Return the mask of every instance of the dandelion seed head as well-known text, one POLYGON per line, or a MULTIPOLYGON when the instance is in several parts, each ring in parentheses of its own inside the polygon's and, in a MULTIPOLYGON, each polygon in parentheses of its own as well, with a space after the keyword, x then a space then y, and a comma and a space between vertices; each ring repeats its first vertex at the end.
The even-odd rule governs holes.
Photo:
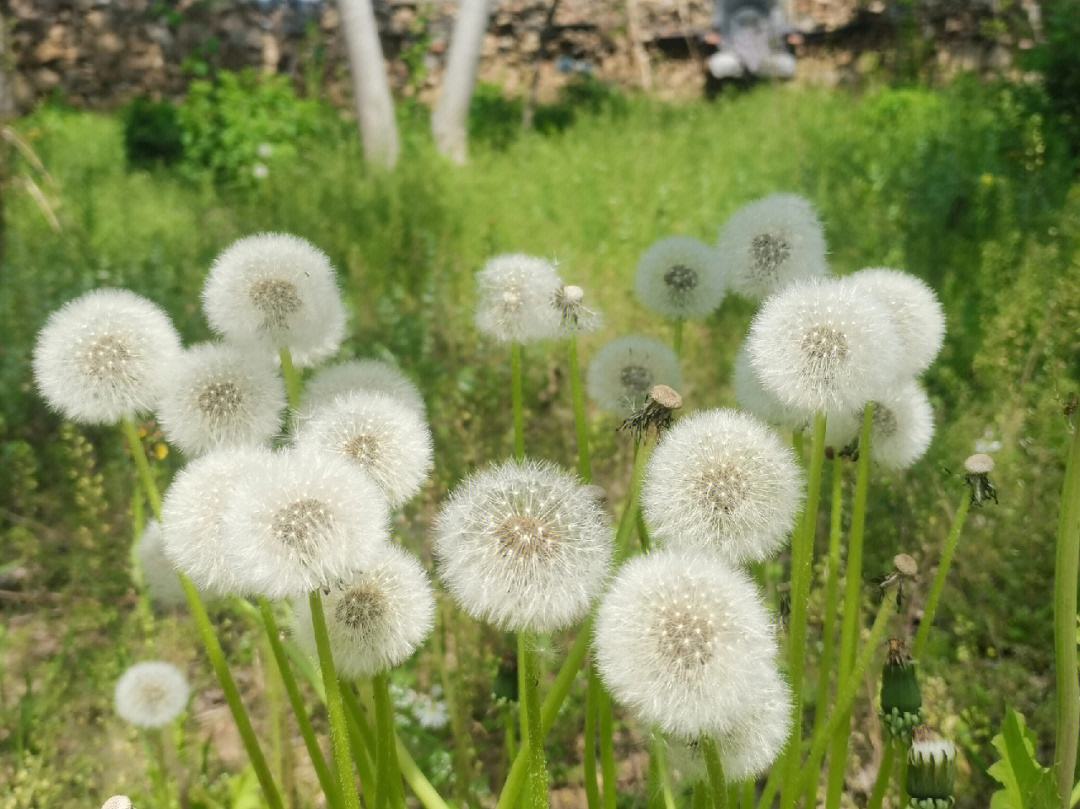
POLYGON ((894 394, 875 403, 871 442, 871 454, 874 461, 886 469, 897 470, 908 468, 926 454, 934 433, 934 420, 932 406, 922 386, 914 379, 910 379, 897 389, 894 394))
POLYGON ((740 407, 767 424, 786 429, 796 429, 805 426, 807 419, 805 412, 784 406, 775 395, 765 389, 751 366, 747 345, 744 341, 734 361, 732 383, 737 403, 740 407))
POLYGON ((630 415, 644 406, 647 395, 659 383, 679 390, 682 381, 678 360, 673 350, 665 343, 650 337, 633 335, 616 339, 601 348, 592 358, 587 368, 586 383, 589 396, 606 410, 625 415, 630 415))
POLYGON ((478 330, 501 342, 523 343, 551 338, 557 335, 562 321, 561 313, 553 303, 559 290, 564 286, 553 265, 548 261, 532 256, 513 254, 496 257, 488 261, 478 274, 478 306, 476 318, 478 330))
POLYGON ((677 236, 658 241, 647 250, 639 261, 636 276, 636 292, 643 305, 651 311, 670 320, 703 319, 720 305, 726 290, 726 285, 718 255, 714 249, 693 238, 677 236))
POLYGON ((106 800, 100 809, 132 809, 132 802, 127 796, 119 795, 115 795, 106 800))
POLYGON ((382 393, 393 397, 404 407, 413 411, 423 418, 426 414, 425 403, 418 387, 394 364, 379 360, 367 359, 339 361, 319 369, 306 382, 297 417, 297 423, 301 425, 311 417, 316 408, 329 403, 342 394, 356 392, 382 393))
POLYGON ((189 687, 186 677, 176 666, 162 661, 145 661, 129 667, 117 682, 114 694, 115 709, 121 718, 133 725, 143 728, 159 728, 168 725, 182 713, 188 703, 189 687))
POLYGON ((942 347, 945 331, 945 319, 942 307, 934 291, 921 279, 909 274, 885 268, 870 268, 861 270, 846 278, 845 282, 854 285, 861 294, 871 295, 878 300, 894 323, 902 349, 898 358, 897 373, 904 376, 914 376, 922 372, 933 362, 942 347))
POLYGON ((966 459, 964 465, 966 473, 970 475, 988 475, 993 472, 995 465, 993 458, 986 454, 978 453, 970 456, 966 459))
POLYGON ((164 541, 162 528, 158 520, 149 520, 136 545, 136 553, 142 585, 154 603, 163 608, 173 608, 187 603, 184 591, 180 584, 176 570, 164 552, 164 541))
POLYGON ((572 336, 596 331, 602 323, 603 317, 599 312, 586 306, 584 301, 585 295, 584 290, 578 286, 571 285, 560 287, 555 293, 552 302, 560 317, 559 335, 564 336, 572 336))
POLYGON ((179 337, 167 315, 152 302, 127 290, 102 289, 87 293, 67 303, 51 315, 38 336, 33 355, 33 370, 37 387, 49 405, 69 419, 88 425, 111 424, 154 409, 175 357, 181 351, 179 337))

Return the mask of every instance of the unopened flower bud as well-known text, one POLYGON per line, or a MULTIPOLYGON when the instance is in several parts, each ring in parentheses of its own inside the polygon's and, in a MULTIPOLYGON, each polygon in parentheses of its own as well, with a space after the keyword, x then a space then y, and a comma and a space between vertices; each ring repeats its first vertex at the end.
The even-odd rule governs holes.
POLYGON ((955 770, 956 749, 952 742, 942 738, 933 730, 925 726, 913 728, 906 785, 909 796, 908 809, 950 809, 954 804, 953 789, 955 770))
POLYGON ((907 738, 914 727, 921 724, 922 714, 921 694, 915 664, 910 658, 903 640, 896 638, 889 640, 887 659, 882 674, 882 681, 880 694, 882 723, 893 737, 907 738))

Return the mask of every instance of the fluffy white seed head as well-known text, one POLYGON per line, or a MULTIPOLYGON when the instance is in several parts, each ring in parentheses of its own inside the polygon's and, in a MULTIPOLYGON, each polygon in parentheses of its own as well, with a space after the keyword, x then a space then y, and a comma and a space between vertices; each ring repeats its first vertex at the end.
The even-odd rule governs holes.
POLYGON ((158 416, 167 440, 188 454, 197 455, 222 445, 267 443, 280 432, 286 400, 285 389, 271 356, 265 352, 231 343, 201 343, 183 352, 172 369, 158 405, 158 416))
POLYGON ((116 684, 114 698, 116 712, 126 721, 140 728, 158 728, 166 726, 181 714, 187 705, 189 694, 189 687, 186 677, 176 666, 163 661, 147 661, 133 665, 126 670, 116 684))
MULTIPOLYGON (((408 552, 388 543, 379 550, 375 561, 344 584, 331 590, 324 600, 328 636, 338 673, 348 679, 367 678, 394 668, 407 660, 429 635, 433 625, 435 601, 431 584, 420 562, 408 552)), ((296 634, 301 647, 314 657, 317 652, 308 599, 296 601, 296 634)))
POLYGON ((121 795, 114 795, 105 801, 101 808, 102 809, 132 809, 133 806, 131 801, 127 796, 121 795))
POLYGON ((774 624, 754 585, 745 574, 723 562, 718 555, 700 551, 664 549, 627 561, 602 600, 597 619, 594 650, 600 674, 613 697, 634 712, 641 721, 658 727, 664 732, 689 740, 708 734, 732 733, 751 717, 757 688, 769 667, 774 667, 777 653, 774 624))
POLYGON ((835 280, 819 279, 793 284, 766 300, 751 325, 747 345, 752 368, 764 387, 787 407, 806 412, 854 412, 873 399, 887 395, 898 382, 896 370, 900 346, 893 322, 876 299, 857 294, 851 285, 835 280))
POLYGON ((661 438, 647 464, 642 493, 643 515, 653 535, 662 546, 708 549, 719 553, 726 562, 736 566, 773 558, 788 538, 803 498, 803 480, 793 451, 770 429, 750 415, 731 410, 711 410, 691 415, 676 422, 661 438))
POLYGON ((488 621, 504 629, 550 632, 565 628, 583 617, 605 583, 612 557, 613 537, 610 523, 591 492, 573 476, 548 463, 509 461, 483 470, 461 482, 440 511, 435 526, 435 549, 439 575, 463 610, 478 620, 488 621))
POLYGON ((562 337, 571 337, 581 334, 591 333, 597 331, 603 323, 603 317, 600 312, 589 307, 585 301, 585 291, 580 287, 575 285, 562 286, 555 292, 552 303, 558 313, 560 320, 558 335, 562 337))
POLYGON ((768 424, 787 429, 803 428, 808 420, 803 411, 788 407, 781 403, 778 398, 764 387, 754 371, 751 364, 747 344, 744 340, 737 354, 734 362, 732 383, 737 403, 740 407, 768 424))
POLYGON ((167 315, 152 302, 127 290, 102 289, 87 293, 69 302, 52 314, 38 336, 33 355, 33 370, 37 387, 50 406, 69 419, 85 424, 111 424, 150 410, 156 405, 166 379, 181 348, 179 337, 167 315))
POLYGON ((540 258, 525 255, 511 254, 496 257, 488 261, 478 274, 478 305, 476 319, 478 330, 499 341, 521 343, 551 338, 557 335, 561 324, 561 314, 554 304, 556 295, 563 284, 552 264, 540 258))
POLYGON ((136 555, 142 585, 154 603, 166 609, 186 604, 186 598, 175 568, 166 556, 163 547, 163 533, 160 523, 156 520, 150 520, 136 545, 136 555))
POLYGON ((385 496, 371 477, 351 463, 331 453, 297 449, 276 453, 239 483, 223 515, 224 540, 244 559, 247 591, 271 599, 300 598, 317 589, 325 589, 346 581, 373 561, 378 550, 389 538, 389 510, 385 496))
POLYGON ((217 257, 209 272, 202 294, 204 312, 214 331, 236 342, 255 343, 266 348, 288 348, 297 366, 312 365, 336 351, 345 332, 346 312, 332 267, 326 255, 305 240, 287 234, 265 233, 243 238, 235 242, 217 257))
POLYGON ((638 335, 632 335, 615 339, 597 351, 589 363, 586 382, 589 396, 607 411, 623 414, 630 414, 641 408, 649 391, 659 383, 679 390, 682 383, 678 359, 671 347, 656 338, 638 335))
POLYGON ((371 359, 341 361, 319 369, 305 383, 303 395, 298 411, 297 423, 301 424, 311 416, 315 408, 332 401, 341 394, 361 391, 381 393, 395 397, 402 405, 422 417, 426 415, 425 403, 417 386, 395 364, 371 359))
POLYGON ((431 472, 433 451, 430 430, 423 418, 391 395, 373 392, 354 392, 340 395, 330 402, 315 408, 296 436, 297 447, 338 455, 366 472, 382 489, 392 509, 400 506, 417 493, 431 472))
POLYGON ((908 379, 894 394, 875 403, 871 436, 871 453, 873 461, 885 468, 895 470, 908 468, 922 457, 930 445, 934 432, 933 410, 925 392, 917 381, 908 379))
POLYGON ((163 551, 175 569, 185 574, 199 590, 216 595, 227 596, 248 594, 249 564, 237 547, 225 539, 222 520, 224 512, 242 482, 266 468, 275 458, 269 449, 253 447, 227 447, 212 451, 189 463, 177 474, 163 498, 162 519, 163 551))
POLYGON ((716 250, 693 238, 678 236, 659 240, 647 250, 639 261, 636 277, 636 292, 643 305, 648 309, 669 320, 704 319, 719 306, 726 291, 726 283, 716 250))
POLYGON ((760 300, 795 281, 827 275, 825 242, 821 225, 810 203, 801 197, 791 194, 775 194, 753 202, 736 211, 721 229, 718 246, 718 252, 725 277, 736 292, 746 297, 760 300))
POLYGON ((872 295, 880 301, 894 322, 902 348, 897 373, 908 376, 915 376, 929 367, 941 349, 945 332, 945 319, 942 307, 934 291, 922 280, 912 275, 891 269, 869 268, 857 272, 845 279, 864 294, 872 295))

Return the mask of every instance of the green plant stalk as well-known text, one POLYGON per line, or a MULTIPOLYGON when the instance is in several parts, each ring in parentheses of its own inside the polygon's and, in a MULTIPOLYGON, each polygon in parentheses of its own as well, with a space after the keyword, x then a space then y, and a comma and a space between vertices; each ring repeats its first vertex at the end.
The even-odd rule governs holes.
POLYGON ((753 780, 748 780, 743 783, 742 789, 741 802, 742 809, 753 809, 755 796, 755 784, 753 780))
POLYGON ((1078 565, 1080 561, 1080 416, 1074 415, 1072 421, 1073 433, 1067 460, 1061 501, 1056 549, 1054 591, 1054 622, 1057 725, 1055 751, 1059 791, 1063 807, 1068 808, 1075 777, 1078 739, 1080 732, 1080 685, 1078 679, 1077 628, 1077 599, 1078 565))
POLYGON ((598 705, 602 782, 603 791, 602 802, 603 809, 615 809, 617 796, 616 769, 614 751, 613 711, 609 695, 601 682, 598 705))
POLYGON ((660 805, 665 809, 677 809, 673 793, 666 757, 666 741, 657 735, 652 741, 651 754, 652 763, 657 777, 660 796, 660 805))
POLYGON ((570 375, 572 402, 577 440, 578 454, 578 474, 585 483, 592 483, 592 476, 591 458, 589 442, 589 427, 585 413, 583 388, 580 369, 577 340, 576 336, 572 336, 568 342, 568 356, 570 375))
MULTIPOLYGON (((202 599, 194 585, 184 574, 177 573, 202 642, 236 724, 242 742, 270 809, 284 809, 282 798, 266 761, 219 642, 214 631, 202 599)), ((160 520, 162 503, 159 490, 136 427, 128 418, 121 421, 121 428, 126 440, 145 494, 155 518, 160 520)))
POLYGON ((711 799, 709 787, 707 783, 703 781, 698 781, 694 783, 692 791, 692 809, 709 809, 711 799))
POLYGON ((266 695, 266 701, 270 731, 270 757, 273 764, 272 772, 282 787, 284 801, 290 802, 284 750, 284 714, 281 703, 281 688, 277 676, 272 670, 272 653, 269 647, 269 640, 265 639, 260 649, 261 665, 263 672, 263 685, 266 695))
POLYGON ((866 809, 881 809, 890 784, 892 780, 892 774, 900 742, 896 739, 890 736, 887 739, 883 755, 866 809))
MULTIPOLYGON (((856 478, 846 565, 844 599, 841 614, 841 634, 837 681, 844 682, 855 660, 858 643, 858 631, 861 608, 863 552, 866 506, 868 497, 872 448, 871 444, 874 406, 870 402, 864 409, 859 441, 859 455, 856 468, 856 478)), ((829 755, 829 768, 826 793, 826 809, 838 809, 845 779, 849 736, 848 727, 841 722, 841 729, 835 735, 829 755)))
MULTIPOLYGON (((940 561, 927 600, 917 633, 911 648, 911 656, 916 660, 920 659, 925 651, 932 625, 945 588, 946 580, 958 543, 962 529, 968 515, 971 503, 970 493, 965 489, 944 544, 940 561)), ((1074 621, 1073 645, 1075 648, 1075 619, 1074 621)))
POLYGON ((616 567, 624 561, 629 554, 630 539, 633 533, 640 503, 640 497, 643 484, 644 470, 653 448, 653 442, 647 442, 637 447, 632 474, 630 488, 621 518, 617 528, 615 540, 615 563, 616 567))
POLYGON ((524 661, 527 653, 526 644, 526 638, 524 633, 519 632, 516 637, 518 688, 518 702, 519 718, 518 737, 523 743, 528 734, 528 702, 525 697, 527 673, 524 661))
POLYGON ((537 636, 531 632, 521 632, 518 637, 521 639, 519 665, 524 671, 523 682, 524 690, 519 696, 523 704, 527 706, 526 715, 527 727, 523 737, 528 740, 529 756, 529 776, 530 790, 525 809, 545 809, 549 806, 548 781, 544 748, 544 738, 546 734, 542 726, 541 707, 539 696, 539 673, 537 643, 537 636))
POLYGON ((389 677, 384 671, 372 678, 376 719, 376 802, 376 809, 385 809, 390 804, 393 793, 397 790, 400 779, 398 772, 395 739, 393 724, 393 710, 389 692, 389 677))
POLYGON ((701 738, 701 747, 705 761, 712 801, 712 809, 727 809, 727 789, 725 783, 721 760, 717 744, 714 738, 710 736, 701 738))
POLYGON ((361 793, 368 801, 372 801, 376 791, 375 768, 373 762, 375 744, 373 732, 367 724, 362 728, 351 710, 348 706, 350 694, 355 695, 347 684, 343 684, 342 691, 343 700, 346 705, 346 717, 350 739, 350 744, 357 772, 361 785, 361 793), (365 732, 373 736, 370 740, 365 736, 365 732))
POLYGON ((803 699, 810 582, 812 575, 812 563, 825 450, 826 419, 824 413, 819 412, 814 414, 810 463, 808 471, 807 496, 802 522, 793 544, 792 557, 791 616, 789 625, 788 648, 789 676, 793 699, 793 723, 784 766, 785 771, 784 786, 781 792, 781 808, 788 809, 794 807, 797 797, 794 787, 799 775, 798 769, 802 743, 803 699))
POLYGON ((512 343, 511 350, 512 402, 513 428, 513 457, 518 460, 523 460, 525 453, 524 430, 522 356, 523 349, 521 343, 512 343))
POLYGON ((283 347, 279 352, 282 374, 285 384, 290 408, 295 410, 299 407, 302 391, 302 377, 293 360, 289 349, 283 347))
POLYGON ((601 799, 597 777, 596 742, 599 694, 601 686, 595 670, 590 666, 588 675, 585 710, 584 746, 583 760, 584 784, 588 809, 600 809, 601 799))
POLYGON ((684 320, 680 318, 675 320, 673 324, 673 349, 677 358, 681 359, 682 354, 684 325, 684 320))
POLYGON ((438 613, 440 624, 432 635, 433 651, 449 711, 451 732, 454 741, 453 760, 455 779, 455 799, 463 806, 467 801, 467 793, 471 775, 471 758, 472 744, 465 723, 455 679, 447 669, 443 633, 452 633, 451 614, 444 600, 440 598, 438 613))
POLYGON ((359 809, 360 803, 354 780, 353 761, 345 718, 340 685, 336 673, 329 641, 321 593, 317 590, 309 594, 309 601, 314 635, 325 690, 326 700, 331 727, 331 742, 346 809, 359 809))

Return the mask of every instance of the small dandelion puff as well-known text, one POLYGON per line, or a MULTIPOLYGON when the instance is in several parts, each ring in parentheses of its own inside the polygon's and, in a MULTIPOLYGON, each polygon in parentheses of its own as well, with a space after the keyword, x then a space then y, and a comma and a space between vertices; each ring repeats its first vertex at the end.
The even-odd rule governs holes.
POLYGON ((296 437, 297 447, 336 454, 368 473, 384 492, 392 509, 400 506, 416 494, 431 472, 433 448, 429 426, 417 413, 401 406, 400 399, 381 393, 354 392, 341 395, 329 403, 316 408, 312 416, 300 429, 296 437))
POLYGON ((678 359, 669 345, 652 337, 633 335, 616 339, 601 348, 592 358, 587 369, 586 385, 590 397, 606 410, 624 415, 629 415, 643 408, 648 393, 657 385, 662 384, 678 390, 682 382, 678 359))
POLYGON ((434 549, 440 577, 463 610, 473 617, 512 631, 550 632, 565 628, 583 617, 606 581, 613 550, 613 533, 609 521, 590 491, 575 477, 548 463, 507 461, 474 474, 459 485, 442 508, 436 520, 434 549))
POLYGON ((906 469, 924 456, 931 442, 934 432, 934 420, 932 407, 926 393, 917 381, 909 380, 892 395, 875 403, 871 436, 871 453, 873 460, 884 468, 892 470, 906 469))
POLYGON ((247 595, 248 564, 235 547, 224 540, 222 517, 240 483, 270 463, 274 456, 269 449, 250 447, 228 447, 212 451, 189 463, 177 474, 163 498, 162 513, 162 533, 163 551, 175 569, 185 574, 200 591, 220 596, 247 595))
POLYGON ((181 714, 187 705, 189 694, 189 686, 186 677, 176 666, 163 661, 148 661, 135 664, 127 669, 116 684, 114 696, 115 709, 121 718, 133 725, 143 728, 160 728, 169 724, 181 714))
POLYGON ((326 255, 305 240, 287 234, 265 233, 239 239, 219 255, 210 269, 202 294, 204 311, 212 329, 230 340, 276 349, 289 349, 297 366, 311 366, 336 351, 345 332, 346 313, 332 267, 326 255))
POLYGON ((639 261, 636 276, 636 292, 643 305, 652 312, 670 320, 704 319, 720 305, 726 290, 726 285, 717 252, 697 239, 677 236, 658 241, 647 250, 639 261))
POLYGON ((598 670, 613 697, 634 712, 640 720, 687 741, 704 735, 733 732, 750 717, 762 673, 776 662, 777 649, 772 620, 750 578, 709 552, 663 549, 625 563, 599 606, 594 642, 598 670))
POLYGON ((794 453, 773 431, 751 416, 732 410, 703 411, 680 420, 660 439, 647 464, 642 493, 643 515, 653 535, 663 546, 708 549, 718 552, 730 565, 742 565, 772 558, 781 549, 792 529, 803 498, 803 482, 794 453))
POLYGON ((747 344, 744 341, 737 354, 734 363, 732 381, 736 401, 741 408, 768 424, 790 430, 806 427, 807 419, 805 412, 784 406, 775 395, 765 389, 751 365, 747 344))
POLYGON ((426 416, 426 407, 419 389, 395 364, 374 359, 343 360, 319 369, 305 383, 303 396, 298 410, 297 423, 302 425, 319 406, 331 402, 341 394, 361 391, 387 394, 394 397, 402 405, 422 417, 426 416))
POLYGON ((142 584, 154 603, 163 608, 173 608, 187 603, 184 591, 180 584, 177 572, 164 552, 163 543, 163 533, 160 523, 155 520, 150 520, 136 545, 136 555, 142 584))
POLYGON ((821 225, 810 203, 801 197, 791 194, 775 194, 753 202, 736 211, 721 229, 718 248, 723 273, 737 293, 752 299, 760 300, 794 282, 827 274, 825 242, 821 225))
POLYGON ((584 304, 585 293, 581 287, 573 285, 559 287, 554 294, 552 303, 560 317, 559 335, 566 337, 594 332, 600 328, 603 318, 599 312, 588 307, 584 304))
POLYGON ((449 714, 447 706, 444 701, 436 699, 434 695, 420 694, 415 694, 416 699, 412 708, 413 715, 420 726, 430 730, 439 730, 445 727, 449 722, 449 714))
POLYGON ((220 343, 202 343, 181 353, 164 388, 158 408, 158 415, 166 439, 187 454, 197 455, 219 446, 233 444, 264 444, 280 432, 286 400, 285 388, 270 355, 234 344, 220 343))
POLYGON ((845 282, 852 284, 863 294, 872 295, 883 305, 896 327, 902 349, 897 368, 898 375, 915 376, 924 371, 934 360, 942 347, 945 331, 945 319, 942 307, 934 291, 922 280, 910 274, 883 268, 871 268, 861 270, 846 278, 845 282))
POLYGON ((33 370, 37 387, 49 405, 69 419, 88 425, 113 424, 125 418, 130 419, 155 407, 175 358, 181 350, 179 337, 167 315, 152 302, 127 290, 103 289, 90 292, 66 304, 52 314, 38 336, 33 355, 33 370))
POLYGON ((239 482, 222 518, 224 539, 245 561, 246 591, 272 599, 301 598, 318 589, 327 589, 347 580, 372 562, 381 545, 388 541, 389 510, 385 496, 369 475, 335 454, 298 449, 274 453, 261 468, 255 470, 239 482))
POLYGON ((812 280, 793 284, 765 301, 751 325, 747 343, 751 366, 765 389, 773 394, 785 406, 806 412, 855 412, 866 403, 889 393, 897 385, 896 361, 901 348, 892 321, 875 300, 857 294, 850 285, 831 280, 812 280))
POLYGON ((477 276, 479 301, 476 318, 478 330, 501 342, 522 343, 556 337, 561 324, 561 314, 553 304, 556 294, 563 285, 553 265, 544 259, 525 255, 512 254, 499 256, 488 261, 477 276))
MULTIPOLYGON (((404 550, 388 543, 380 548, 371 563, 341 586, 333 588, 324 600, 328 636, 338 674, 349 679, 368 678, 396 667, 409 658, 430 634, 433 625, 435 604, 432 586, 419 560, 404 550)), ((300 646, 312 656, 316 655, 316 645, 308 599, 296 601, 296 635, 300 646)))

